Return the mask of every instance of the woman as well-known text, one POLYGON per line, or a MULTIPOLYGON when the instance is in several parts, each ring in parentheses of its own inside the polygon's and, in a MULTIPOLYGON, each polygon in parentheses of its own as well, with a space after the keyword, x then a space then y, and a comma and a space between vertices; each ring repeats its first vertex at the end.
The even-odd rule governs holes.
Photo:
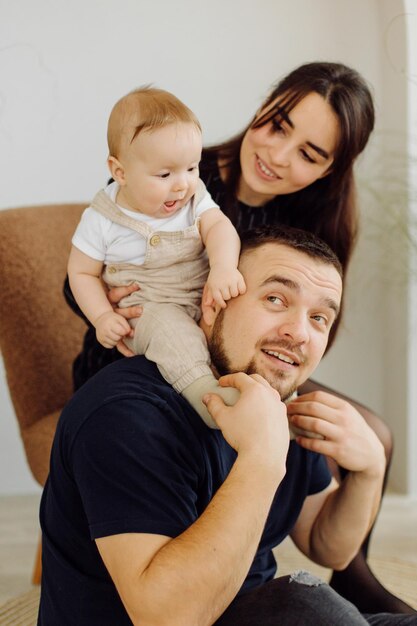
MULTIPOLYGON (((326 241, 336 252, 346 272, 357 237, 357 215, 353 169, 354 161, 365 147, 374 124, 374 108, 369 90, 360 74, 343 65, 332 63, 311 63, 299 67, 279 82, 250 123, 240 134, 228 141, 204 150, 200 170, 200 174, 213 198, 240 231, 263 224, 282 223, 312 231, 326 241)), ((360 552, 345 571, 334 573, 330 584, 342 595, 353 602, 361 612, 413 612, 412 608, 393 596, 375 579, 366 562, 369 535, 360 552)), ((96 342, 94 329, 90 328, 86 335, 83 351, 74 363, 74 380, 76 389, 104 365, 121 356, 115 351, 106 351, 96 342)), ((348 399, 359 411, 377 433, 385 447, 388 468, 392 452, 392 442, 389 430, 378 417, 364 407, 348 399)), ((303 393, 324 388, 309 380, 298 393, 303 393)), ((109 297, 116 303, 125 292, 116 289, 109 297)), ((67 284, 64 292, 71 307, 76 310, 67 284)), ((137 308, 122 311, 127 318, 138 315, 137 308)), ((329 342, 330 346, 338 329, 335 325, 329 342)), ((119 346, 122 354, 128 354, 124 346, 119 346)), ((331 468, 336 475, 339 468, 331 468)))

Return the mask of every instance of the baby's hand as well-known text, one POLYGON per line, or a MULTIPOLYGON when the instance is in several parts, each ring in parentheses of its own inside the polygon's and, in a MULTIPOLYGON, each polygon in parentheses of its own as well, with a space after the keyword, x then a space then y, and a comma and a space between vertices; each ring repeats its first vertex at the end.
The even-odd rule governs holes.
POLYGON ((96 320, 95 324, 97 340, 106 348, 113 348, 120 340, 131 332, 131 327, 125 318, 113 311, 108 311, 103 314, 96 320))
POLYGON ((244 278, 237 268, 231 268, 219 265, 213 265, 210 270, 205 287, 203 299, 205 305, 210 306, 215 302, 225 309, 226 301, 241 294, 245 293, 246 289, 244 278))

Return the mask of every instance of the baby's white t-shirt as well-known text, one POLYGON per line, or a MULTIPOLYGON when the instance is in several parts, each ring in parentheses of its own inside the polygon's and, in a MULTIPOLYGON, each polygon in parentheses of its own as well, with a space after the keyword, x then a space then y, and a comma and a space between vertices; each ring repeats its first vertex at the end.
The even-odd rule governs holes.
MULTIPOLYGON (((72 240, 74 246, 89 257, 99 261, 103 261, 105 265, 109 264, 128 263, 136 265, 144 264, 146 249, 146 240, 137 232, 127 227, 122 226, 113 222, 89 206, 84 211, 72 240)), ((203 212, 209 209, 218 207, 207 190, 195 209, 195 218, 192 210, 191 201, 174 214, 166 218, 157 218, 133 211, 128 210, 118 205, 119 209, 128 216, 136 220, 147 224, 152 231, 158 231, 175 232, 184 230, 193 224, 195 219, 201 216, 203 212)), ((119 186, 115 181, 105 188, 105 193, 115 202, 119 186)))

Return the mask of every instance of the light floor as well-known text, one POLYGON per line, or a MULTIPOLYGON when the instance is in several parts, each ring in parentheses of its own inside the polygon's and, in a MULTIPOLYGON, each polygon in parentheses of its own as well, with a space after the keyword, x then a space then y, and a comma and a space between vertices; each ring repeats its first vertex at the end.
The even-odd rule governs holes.
MULTIPOLYGON (((35 495, 28 496, 8 496, 0 497, 0 604, 7 600, 27 591, 31 588, 31 577, 39 534, 38 516, 39 496, 35 495)), ((371 548, 371 555, 378 557, 393 557, 417 564, 417 501, 411 502, 401 497, 393 495, 388 495, 384 499, 382 508, 373 537, 371 548)))

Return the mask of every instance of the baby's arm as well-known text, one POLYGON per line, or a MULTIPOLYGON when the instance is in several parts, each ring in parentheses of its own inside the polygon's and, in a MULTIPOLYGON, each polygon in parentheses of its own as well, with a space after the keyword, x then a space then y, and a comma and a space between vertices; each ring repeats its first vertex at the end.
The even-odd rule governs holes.
POLYGON ((68 265, 68 273, 71 290, 80 308, 95 328, 98 341, 106 348, 112 348, 124 337, 131 334, 132 330, 125 318, 114 312, 112 306, 107 298, 101 278, 103 263, 91 258, 72 245, 68 265))
POLYGON ((245 293, 246 289, 243 277, 237 268, 239 259, 240 247, 240 239, 230 220, 216 207, 203 212, 200 219, 202 239, 208 254, 210 266, 210 271, 207 281, 204 294, 204 301, 209 307, 215 300, 223 309, 226 305, 225 301, 240 294, 245 293))

